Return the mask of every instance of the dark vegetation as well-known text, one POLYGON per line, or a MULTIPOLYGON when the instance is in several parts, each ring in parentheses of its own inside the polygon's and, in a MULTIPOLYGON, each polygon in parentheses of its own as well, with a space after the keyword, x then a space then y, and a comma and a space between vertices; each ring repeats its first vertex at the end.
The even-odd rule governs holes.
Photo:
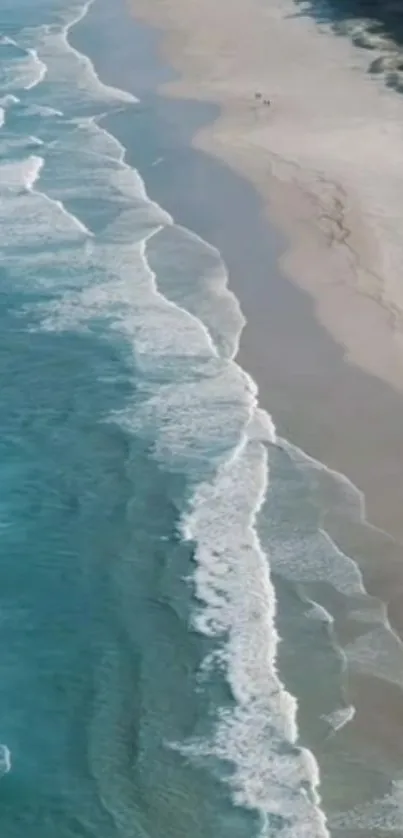
POLYGON ((370 55, 368 69, 370 73, 383 74, 387 84, 403 92, 403 0, 296 0, 300 15, 311 15, 318 23, 330 24, 337 33, 348 34, 356 45, 369 51, 370 55))

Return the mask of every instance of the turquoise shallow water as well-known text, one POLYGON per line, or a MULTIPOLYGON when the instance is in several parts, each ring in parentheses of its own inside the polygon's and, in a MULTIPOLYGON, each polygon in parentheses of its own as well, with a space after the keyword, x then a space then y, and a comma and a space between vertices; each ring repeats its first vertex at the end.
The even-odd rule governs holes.
MULTIPOLYGON (((264 489, 264 439, 272 433, 270 425, 252 428, 250 444, 245 432, 255 409, 254 385, 232 361, 243 320, 236 300, 225 290, 226 274, 218 254, 187 231, 173 228, 171 217, 148 199, 140 176, 124 162, 124 148, 93 120, 108 111, 138 108, 135 97, 100 83, 89 61, 67 44, 68 27, 87 13, 85 4, 38 3, 1 8, 1 40, 3 129, 0 140, 2 291, 1 528, 1 669, 0 708, 5 772, 0 789, 1 834, 42 836, 191 834, 242 835, 261 829, 267 816, 255 805, 234 807, 228 785, 216 781, 234 774, 237 740, 249 719, 249 701, 245 695, 247 716, 236 721, 236 678, 230 686, 224 674, 240 655, 216 643, 231 634, 230 600, 211 576, 210 557, 222 551, 224 576, 231 549, 243 535, 259 575, 265 568, 252 527, 254 510, 264 489), (240 512, 236 540, 227 544, 220 504, 232 485, 231 464, 251 475, 248 491, 233 495, 240 512), (157 253, 169 301, 147 263, 146 242, 159 234, 162 250, 157 253), (218 708, 227 731, 228 754, 217 725, 218 708), (189 271, 195 276, 192 294, 185 282, 189 271), (198 558, 199 578, 192 579, 198 558)), ((302 757, 279 726, 273 728, 297 766, 302 757)), ((308 810, 316 818, 314 805, 302 798, 297 807, 308 810)), ((272 812, 271 824, 287 824, 280 812, 272 812)), ((242 776, 233 781, 248 804, 242 776)))
MULTIPOLYGON (((8 838, 191 836, 312 838, 329 835, 319 797, 319 771, 312 753, 349 713, 345 657, 337 644, 329 614, 313 604, 320 592, 329 610, 337 597, 364 609, 369 605, 355 564, 337 550, 321 529, 322 514, 327 505, 360 519, 362 502, 354 488, 324 473, 321 499, 317 491, 318 467, 278 439, 270 417, 258 408, 256 384, 234 361, 244 320, 237 300, 228 289, 226 268, 218 251, 176 221, 149 197, 133 160, 149 157, 154 121, 135 95, 101 81, 89 59, 104 51, 106 24, 124 13, 119 7, 62 0, 0 2, 0 91, 3 122, 0 133, 1 292, 0 325, 1 388, 0 419, 0 730, 4 773, 0 780, 0 833, 8 838), (128 149, 102 126, 115 120, 132 143, 128 149), (284 641, 278 675, 276 618, 284 641), (300 702, 305 733, 297 731, 297 698, 300 702), (80 53, 68 41, 75 24, 80 53), (322 676, 312 705, 310 682, 322 676), (277 617, 270 564, 280 605, 277 617)), ((337 792, 341 765, 330 758, 325 785, 334 789, 333 813, 343 809, 343 795, 337 792)), ((362 771, 360 803, 374 791, 371 771, 362 771)), ((337 835, 350 828, 338 817, 337 835)), ((136 59, 141 88, 141 53, 136 59)))

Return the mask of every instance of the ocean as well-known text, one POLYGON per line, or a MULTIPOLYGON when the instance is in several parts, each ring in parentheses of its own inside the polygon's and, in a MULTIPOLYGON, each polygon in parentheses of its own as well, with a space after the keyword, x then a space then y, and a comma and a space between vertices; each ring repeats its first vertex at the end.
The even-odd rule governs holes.
POLYGON ((141 62, 150 59, 139 50, 130 87, 108 85, 107 22, 143 32, 119 4, 62 0, 0 0, 0 135, 1 289, 0 528, 0 834, 6 838, 157 838, 161 836, 322 838, 353 835, 353 829, 401 824, 397 804, 390 802, 391 764, 377 762, 349 732, 357 711, 349 696, 348 669, 350 662, 367 678, 383 676, 389 684, 400 678, 401 644, 389 626, 382 603, 366 594, 358 566, 328 535, 347 525, 366 530, 364 498, 349 481, 309 458, 279 435, 270 415, 259 407, 258 386, 235 361, 245 318, 228 281, 228 270, 219 251, 149 197, 142 167, 146 159, 158 180, 158 157, 153 161, 153 111, 142 100, 141 62), (342 645, 336 629, 348 609, 363 630, 346 632, 342 645), (384 644, 398 674, 382 668, 384 644))

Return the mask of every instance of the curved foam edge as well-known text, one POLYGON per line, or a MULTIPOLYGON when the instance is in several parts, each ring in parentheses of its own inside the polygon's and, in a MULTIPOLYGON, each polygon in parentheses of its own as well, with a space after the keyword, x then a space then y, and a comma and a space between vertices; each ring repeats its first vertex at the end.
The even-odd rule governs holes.
POLYGON ((331 713, 326 715, 322 715, 321 718, 327 723, 334 733, 340 730, 348 724, 355 717, 356 709, 353 705, 348 705, 348 706, 337 709, 331 713))
POLYGON ((8 747, 4 744, 0 744, 0 777, 1 777, 10 772, 12 765, 11 756, 11 752, 8 747))
MULTIPOLYGON (((244 429, 230 455, 219 465, 214 481, 198 486, 191 511, 183 522, 183 529, 198 545, 196 580, 201 608, 194 618, 199 630, 221 639, 226 631, 230 637, 220 654, 221 665, 227 668, 227 678, 236 701, 235 711, 228 716, 223 712, 219 716, 214 741, 198 745, 230 760, 235 769, 231 782, 235 803, 260 810, 263 826, 273 812, 284 819, 284 836, 327 836, 324 814, 319 810, 319 773, 314 757, 307 750, 297 747, 296 700, 283 688, 276 671, 277 635, 275 625, 275 597, 266 556, 263 552, 256 531, 256 518, 265 498, 268 476, 267 446, 275 441, 275 429, 270 417, 257 407, 257 389, 253 380, 232 361, 225 367, 236 379, 237 387, 244 387, 243 420, 244 429), (291 816, 286 814, 290 799, 281 800, 285 789, 295 795, 291 816), (214 527, 218 527, 219 538, 213 538, 214 527), (213 552, 220 548, 221 563, 213 552), (269 746, 274 736, 274 752, 269 746), (251 573, 245 574, 245 562, 251 573)), ((183 309, 192 325, 204 332, 204 344, 214 356, 214 345, 202 321, 183 309)), ((40 157, 36 161, 29 177, 27 188, 32 190, 40 174, 40 157)), ((156 294, 160 294, 155 276, 149 270, 147 278, 156 294)), ((66 28, 66 32, 83 17, 91 3, 66 28)), ((139 249, 146 266, 146 238, 139 249)))
POLYGON ((388 794, 371 802, 355 807, 347 812, 340 812, 332 815, 330 820, 331 828, 336 830, 376 830, 380 832, 401 834, 402 830, 403 810, 403 778, 391 782, 391 789, 388 794))

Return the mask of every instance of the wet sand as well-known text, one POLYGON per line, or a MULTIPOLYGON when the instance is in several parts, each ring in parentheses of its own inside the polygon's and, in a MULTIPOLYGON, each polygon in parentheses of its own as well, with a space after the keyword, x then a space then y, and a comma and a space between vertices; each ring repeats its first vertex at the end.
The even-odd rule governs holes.
MULTIPOLYGON (((265 17, 260 3, 233 4, 227 12, 213 3, 131 0, 132 12, 164 28, 160 48, 182 72, 181 79, 163 83, 163 94, 218 102, 222 115, 206 128, 193 124, 193 147, 209 152, 244 174, 260 189, 261 202, 244 186, 226 177, 225 169, 181 149, 180 156, 160 149, 159 179, 164 166, 167 184, 165 200, 203 235, 220 249, 230 269, 231 286, 239 298, 248 322, 242 341, 240 360, 259 382, 262 403, 272 414, 280 431, 321 461, 347 474, 365 493, 371 521, 403 539, 401 512, 403 501, 403 349, 400 308, 403 302, 398 254, 403 206, 399 191, 403 172, 400 149, 403 129, 403 99, 364 76, 368 57, 335 35, 315 35, 306 21, 281 21, 280 7, 265 17), (272 103, 269 108, 254 99, 256 91, 270 92, 272 103), (273 277, 273 251, 277 254, 284 278, 273 277), (284 274, 310 294, 299 296, 286 280, 284 274), (287 56, 287 66, 274 43, 274 34, 287 56), (323 70, 324 82, 317 85, 317 70, 323 70), (250 220, 250 202, 254 202, 253 225, 250 220), (357 366, 372 374, 359 376, 357 366), (315 54, 307 62, 307 49, 315 54), (250 10, 245 21, 242 8, 250 10)), ((190 113, 183 103, 172 101, 167 118, 178 142, 190 113)))
MULTIPOLYGON (((137 131, 135 115, 129 138, 124 136, 128 121, 115 114, 110 128, 134 152, 132 161, 144 176, 149 195, 171 212, 177 222, 189 227, 219 248, 229 269, 230 286, 240 300, 247 322, 240 345, 239 360, 259 384, 260 402, 272 414, 279 433, 321 461, 343 473, 365 492, 369 519, 391 536, 343 520, 342 525, 330 515, 325 523, 341 547, 360 562, 367 590, 388 603, 390 618, 403 637, 402 507, 403 503, 403 391, 394 369, 388 375, 370 374, 371 356, 381 343, 382 305, 372 331, 364 310, 368 298, 364 295, 358 311, 353 309, 356 337, 362 349, 369 340, 371 351, 360 366, 342 341, 338 324, 350 311, 351 293, 332 314, 332 324, 321 322, 319 298, 305 282, 279 268, 296 258, 297 249, 289 250, 294 228, 284 217, 293 206, 302 221, 295 238, 306 231, 308 241, 319 235, 320 247, 304 254, 304 266, 334 266, 333 252, 312 209, 312 196, 304 194, 298 185, 277 179, 268 171, 271 219, 268 224, 268 205, 263 194, 255 190, 255 174, 248 180, 233 171, 243 169, 231 155, 224 153, 225 143, 211 155, 204 148, 222 122, 216 121, 219 113, 216 103, 177 98, 185 83, 172 82, 173 73, 157 59, 165 41, 161 34, 137 23, 130 33, 109 29, 107 39, 108 51, 103 60, 108 82, 131 88, 141 99, 141 122, 148 114, 149 136, 137 131), (156 94, 156 87, 168 85, 174 97, 156 94)), ((350 748, 365 761, 377 754, 387 772, 397 770, 401 762, 400 725, 403 709, 401 688, 359 672, 350 681, 351 700, 360 708, 355 719, 337 738, 337 748, 342 758, 344 748, 350 748)), ((346 623, 340 611, 339 628, 347 644, 357 628, 346 623)), ((130 0, 136 12, 144 12, 142 0, 130 0)), ((149 15, 161 8, 158 0, 149 5, 149 15)), ((324 746, 320 763, 326 770, 327 756, 324 746)), ((388 339, 392 344, 394 332, 388 324, 388 339)), ((250 169, 262 172, 256 159, 250 169)), ((171 35, 181 50, 182 38, 171 35)))

